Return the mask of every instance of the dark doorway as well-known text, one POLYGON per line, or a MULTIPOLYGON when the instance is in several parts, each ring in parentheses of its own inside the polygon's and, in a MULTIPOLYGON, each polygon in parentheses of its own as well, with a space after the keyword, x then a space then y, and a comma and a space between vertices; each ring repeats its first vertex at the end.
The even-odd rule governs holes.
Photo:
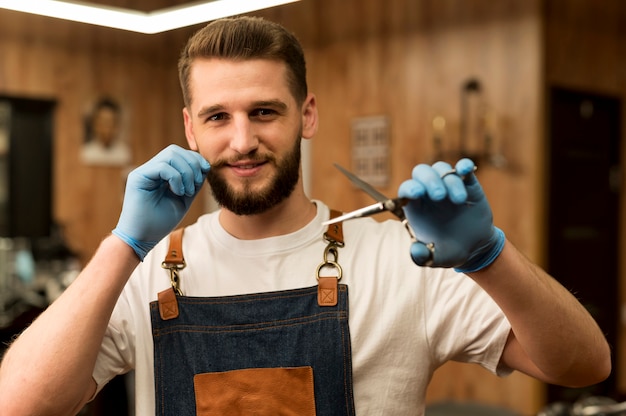
POLYGON ((0 97, 0 127, 4 151, 0 156, 0 180, 5 191, 0 210, 0 237, 17 237, 38 238, 50 236, 52 222, 52 146, 54 101, 7 97, 0 97))
MULTIPOLYGON (((572 291, 595 318, 605 334, 612 348, 616 349, 619 311, 618 238, 619 226, 620 157, 621 128, 620 124, 621 102, 618 98, 582 91, 577 91, 555 87, 550 89, 548 104, 548 208, 548 271, 566 287, 572 291)), ((611 375, 605 382, 583 389, 569 389, 549 385, 548 401, 573 401, 584 395, 616 396, 615 376, 611 375)))
MULTIPOLYGON (((49 100, 0 96, 0 238, 25 238, 36 244, 31 244, 37 261, 61 260, 73 255, 65 245, 63 240, 57 242, 52 212, 53 130, 55 101, 49 100)), ((126 375, 115 378, 105 386, 97 398, 83 409, 80 414, 84 416, 117 415, 122 416, 130 414, 127 381, 126 375)), ((0 358, 11 340, 25 328, 42 310, 29 307, 6 326, 0 325, 0 358)), ((19 297, 10 297, 11 305, 5 305, 0 295, 0 314, 19 301, 19 297)))

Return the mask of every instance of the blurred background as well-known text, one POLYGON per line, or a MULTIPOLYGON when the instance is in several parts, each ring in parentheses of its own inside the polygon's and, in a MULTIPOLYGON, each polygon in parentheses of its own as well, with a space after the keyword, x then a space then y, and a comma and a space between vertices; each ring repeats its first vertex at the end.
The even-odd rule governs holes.
MULTIPOLYGON (((332 166, 337 162, 377 185, 383 193, 394 194, 415 164, 470 156, 477 161, 479 178, 490 200, 497 224, 514 244, 571 289, 598 320, 614 350, 614 371, 608 381, 581 391, 548 386, 516 373, 502 381, 477 367, 451 363, 438 370, 429 388, 428 403, 481 403, 529 416, 551 402, 572 402, 590 394, 622 401, 626 395, 624 258, 620 256, 626 235, 623 210, 624 100, 626 96, 626 2, 619 0, 304 0, 251 13, 280 22, 296 33, 307 51, 310 90, 317 95, 321 121, 319 132, 304 150, 307 193, 339 210, 351 210, 371 202, 332 166)), ((126 173, 172 142, 185 146, 176 62, 183 43, 200 25, 147 35, 4 10, 0 13, 0 337, 5 344, 69 284, 103 238, 114 228, 120 211, 126 173), (81 154, 95 123, 94 108, 105 97, 119 106, 111 128, 129 151, 113 162, 86 161, 81 154)), ((115 381, 85 414, 123 414, 132 397, 131 376, 115 381)), ((99 4, 147 11, 183 4, 184 0, 91 0, 99 4)), ((184 221, 188 222, 214 207, 206 189, 184 221)))

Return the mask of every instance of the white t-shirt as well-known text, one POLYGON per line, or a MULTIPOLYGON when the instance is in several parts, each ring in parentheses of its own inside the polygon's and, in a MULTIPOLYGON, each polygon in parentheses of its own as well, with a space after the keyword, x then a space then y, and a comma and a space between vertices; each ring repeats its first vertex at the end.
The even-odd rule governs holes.
MULTIPOLYGON (((409 252, 410 240, 406 229, 397 221, 380 222, 367 218, 343 223, 345 246, 339 250, 338 262, 343 270, 342 282, 349 287, 349 324, 351 336, 355 409, 357 415, 414 415, 423 413, 425 392, 434 370, 449 360, 477 363, 494 373, 503 375, 508 371, 497 367, 510 329, 509 323, 490 297, 469 278, 450 269, 421 268, 412 263, 409 252)), ((240 240, 228 234, 219 223, 218 212, 201 216, 196 223, 186 228, 183 240, 183 251, 187 266, 181 273, 181 288, 186 296, 209 297, 292 289, 316 285, 316 269, 323 260, 325 227, 321 223, 329 217, 329 207, 316 200, 318 214, 307 226, 291 234, 259 240, 240 240)), ((110 322, 93 375, 100 388, 115 375, 135 369, 136 391, 136 413, 141 416, 154 414, 153 345, 148 304, 156 299, 157 293, 169 287, 169 272, 160 267, 169 243, 164 239, 134 272, 119 300, 110 322)))

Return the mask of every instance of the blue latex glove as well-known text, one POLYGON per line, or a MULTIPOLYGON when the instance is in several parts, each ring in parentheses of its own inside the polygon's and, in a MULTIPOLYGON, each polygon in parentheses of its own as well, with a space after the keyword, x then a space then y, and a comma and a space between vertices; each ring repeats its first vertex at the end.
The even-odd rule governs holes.
POLYGON ((455 166, 457 173, 441 176, 452 169, 448 163, 438 162, 431 166, 420 164, 413 169, 412 178, 401 184, 398 191, 399 197, 411 199, 403 208, 419 242, 411 245, 411 255, 414 262, 419 265, 428 265, 434 267, 454 267, 457 271, 465 273, 477 271, 492 263, 502 250, 505 240, 504 233, 493 225, 492 212, 481 186, 474 174, 474 163, 468 159, 461 159, 455 166), (426 244, 434 243, 434 252, 432 256, 426 244))
POLYGON ((144 164, 135 169, 128 176, 122 210, 117 226, 112 232, 133 248, 141 262, 148 252, 163 238, 171 232, 183 218, 203 184, 210 165, 199 153, 181 148, 175 145, 170 145, 144 164))

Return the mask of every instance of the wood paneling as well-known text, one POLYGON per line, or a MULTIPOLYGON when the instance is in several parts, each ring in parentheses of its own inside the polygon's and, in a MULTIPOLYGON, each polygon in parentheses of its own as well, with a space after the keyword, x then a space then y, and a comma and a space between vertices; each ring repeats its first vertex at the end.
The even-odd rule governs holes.
POLYGON ((350 122, 354 117, 382 114, 390 116, 392 133, 392 176, 389 187, 381 191, 393 194, 415 164, 432 161, 434 157, 431 122, 435 115, 444 115, 450 123, 450 142, 457 139, 461 86, 469 77, 476 77, 483 83, 486 99, 498 116, 497 135, 509 159, 516 166, 516 171, 497 171, 485 165, 480 170, 499 222, 505 223, 513 241, 532 257, 540 256, 532 234, 540 222, 537 195, 540 171, 536 170, 541 130, 541 22, 539 1, 468 2, 452 1, 358 1, 319 0, 298 3, 260 13, 290 27, 305 44, 308 55, 310 89, 317 94, 322 119, 319 134, 313 140, 314 165, 313 196, 326 200, 340 209, 351 209, 369 201, 368 197, 351 187, 332 166, 332 161, 350 166, 350 122), (524 204, 511 207, 510 201, 520 194, 526 195, 524 204))
MULTIPOLYGON (((487 100, 495 110, 499 120, 498 133, 504 141, 504 151, 516 170, 504 171, 480 165, 479 175, 493 207, 496 221, 506 232, 510 239, 531 257, 540 260, 541 243, 538 239, 538 230, 541 225, 542 125, 541 85, 542 75, 542 51, 540 3, 536 1, 472 2, 448 1, 385 1, 355 1, 325 0, 308 3, 307 19, 291 23, 287 6, 267 15, 286 24, 306 43, 309 55, 310 87, 318 96, 321 121, 319 133, 313 140, 313 176, 312 196, 326 201, 337 209, 350 210, 371 202, 367 196, 350 185, 332 166, 333 161, 349 167, 351 162, 350 123, 354 117, 383 114, 391 119, 391 147, 392 174, 390 185, 382 191, 392 196, 415 164, 433 161, 431 120, 436 114, 444 115, 451 123, 451 137, 457 137, 461 86, 469 77, 477 77, 483 83, 487 100)), ((428 401, 452 399, 482 401, 515 409, 524 414, 534 414, 542 404, 543 390, 539 384, 520 374, 501 380, 476 367, 449 363, 437 371, 428 392, 428 401)))
MULTIPOLYGON (((546 86, 558 86, 615 96, 622 100, 622 119, 626 121, 626 3, 620 0, 607 0, 600 2, 581 0, 549 0, 545 2, 546 33, 545 38, 546 72, 546 86)), ((617 394, 626 395, 626 334, 624 330, 626 323, 622 314, 618 345, 612 346, 617 356, 617 365, 613 368, 617 376, 617 394)), ((623 164, 626 158, 626 124, 622 121, 622 140, 621 158, 622 162, 621 185, 621 206, 624 206, 625 185, 623 164)), ((621 256, 620 271, 620 301, 622 310, 626 301, 626 257, 621 256)), ((620 247, 624 247, 626 240, 626 210, 621 209, 620 224, 614 225, 620 228, 620 247)))
MULTIPOLYGON (((481 164, 478 173, 494 210, 496 223, 506 232, 510 240, 533 259, 542 262, 543 248, 543 92, 544 78, 579 85, 594 79, 593 88, 624 93, 624 55, 623 28, 624 10, 620 0, 605 1, 611 9, 595 12, 596 1, 500 0, 306 0, 256 13, 287 25, 303 41, 308 57, 310 89, 317 94, 321 117, 320 131, 312 143, 312 197, 324 200, 337 209, 348 210, 370 202, 369 198, 356 190, 332 167, 333 161, 350 167, 350 123, 354 117, 385 114, 391 119, 391 184, 380 191, 393 195, 416 163, 433 161, 431 119, 439 114, 448 118, 452 137, 457 136, 461 83, 475 76, 483 83, 485 98, 494 110, 498 121, 496 135, 515 170, 500 170, 481 164), (548 57, 545 53, 544 14, 547 18, 548 57), (571 74, 571 67, 584 67, 571 74), (598 22, 608 18, 607 26, 598 22)), ((124 106, 126 131, 133 145, 133 164, 137 165, 171 142, 185 145, 180 111, 182 106, 176 72, 176 57, 192 27, 150 37, 0 10, 0 94, 52 98, 58 100, 55 129, 55 218, 64 227, 70 245, 86 260, 102 238, 114 226, 120 211, 124 169, 84 167, 77 155, 83 138, 82 119, 86 105, 101 94, 117 96, 124 106)), ((504 405, 525 414, 534 413, 543 402, 541 385, 520 374, 501 380, 476 367, 450 364, 437 371, 429 392, 429 400, 454 399, 477 400, 504 405)), ((116 5, 151 10, 155 3, 119 0, 116 5)), ((190 221, 205 208, 199 199, 189 216, 190 221)))
MULTIPOLYGON (((390 186, 380 190, 392 196, 416 163, 433 162, 431 119, 440 113, 452 122, 451 136, 457 136, 461 84, 471 76, 482 80, 487 100, 499 116, 499 133, 506 142, 505 152, 517 169, 503 172, 482 164, 479 175, 493 207, 497 224, 503 228, 511 240, 530 256, 538 260, 540 243, 537 239, 537 230, 541 223, 541 133, 542 115, 541 102, 542 60, 540 3, 536 1, 507 1, 494 3, 487 1, 371 1, 324 0, 303 3, 302 7, 309 7, 308 20, 292 22, 288 10, 296 5, 278 9, 269 16, 286 24, 305 42, 309 56, 310 88, 317 94, 321 121, 319 133, 313 140, 313 177, 312 196, 326 201, 337 209, 348 210, 370 203, 369 197, 353 187, 332 166, 333 161, 349 167, 351 162, 350 123, 354 117, 385 114, 391 119, 391 154, 392 168, 390 186)), ((521 374, 501 380, 477 367, 449 364, 437 371, 429 389, 428 401, 451 399, 483 401, 508 407, 529 415, 536 412, 542 403, 542 388, 521 374)))
MULTIPOLYGON (((1 11, 0 18, 0 91, 6 95, 50 98, 56 100, 54 155, 54 217, 65 233, 70 247, 86 262, 103 237, 114 228, 120 211, 125 177, 129 167, 140 164, 168 143, 185 144, 181 117, 182 102, 179 91, 175 63, 180 46, 187 35, 181 32, 151 37, 17 13, 1 11), (130 166, 118 167, 86 166, 80 160, 80 151, 84 138, 84 118, 91 105, 99 96, 111 96, 122 104, 124 132, 132 146, 133 162, 130 166)), ((196 215, 202 210, 202 206, 198 204, 193 209, 196 215)))

